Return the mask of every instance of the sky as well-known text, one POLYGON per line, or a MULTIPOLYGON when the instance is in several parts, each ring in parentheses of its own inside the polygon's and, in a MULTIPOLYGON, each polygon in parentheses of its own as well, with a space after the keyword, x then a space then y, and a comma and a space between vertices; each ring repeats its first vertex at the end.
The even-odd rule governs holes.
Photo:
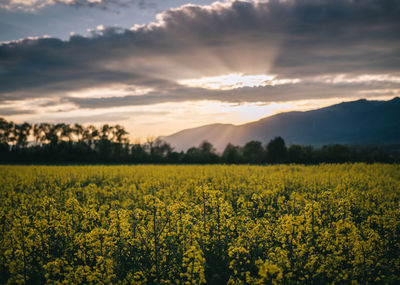
POLYGON ((340 102, 361 99, 387 100, 400 95, 400 0, 243 0, 239 1, 131 0, 0 0, 0 116, 16 122, 62 122, 100 125, 104 123, 124 125, 133 139, 168 135, 183 129, 214 123, 226 123, 241 124, 284 111, 314 109, 340 102))

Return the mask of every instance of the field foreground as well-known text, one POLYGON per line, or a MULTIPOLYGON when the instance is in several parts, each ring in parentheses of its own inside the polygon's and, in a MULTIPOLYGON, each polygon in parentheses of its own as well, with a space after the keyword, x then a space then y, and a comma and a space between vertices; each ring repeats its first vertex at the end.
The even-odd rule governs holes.
POLYGON ((303 166, 69 166, 62 167, 32 166, 0 166, 0 283, 57 284, 101 283, 128 284, 196 284, 200 283, 217 284, 334 283, 400 283, 400 165, 367 164, 343 164, 337 165, 303 166))

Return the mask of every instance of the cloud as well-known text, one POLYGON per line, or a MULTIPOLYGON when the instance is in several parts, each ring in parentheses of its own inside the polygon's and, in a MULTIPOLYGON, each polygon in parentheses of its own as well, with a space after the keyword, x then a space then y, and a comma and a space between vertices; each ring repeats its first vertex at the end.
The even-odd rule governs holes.
POLYGON ((55 116, 47 115, 42 116, 38 119, 32 120, 31 121, 40 123, 44 121, 54 123, 67 123, 71 124, 78 123, 88 123, 115 122, 129 119, 132 117, 145 116, 158 115, 160 116, 170 114, 166 111, 159 111, 155 112, 149 111, 140 111, 136 110, 134 111, 126 111, 114 113, 115 112, 103 112, 95 114, 85 115, 77 115, 73 113, 59 114, 56 118, 55 116))
POLYGON ((0 107, 0 116, 5 116, 20 115, 33 114, 37 113, 33 110, 29 110, 16 108, 3 107, 0 107))
POLYGON ((383 89, 385 85, 379 83, 337 83, 333 85, 329 83, 309 81, 305 81, 295 84, 285 84, 273 86, 255 87, 248 87, 229 90, 213 90, 180 86, 162 93, 157 91, 154 91, 144 95, 132 96, 89 98, 66 98, 67 101, 74 104, 80 108, 90 109, 118 107, 131 105, 134 106, 149 105, 170 102, 181 102, 193 100, 208 100, 225 102, 230 103, 255 102, 279 102, 310 99, 325 99, 339 97, 362 97, 366 98, 370 97, 374 98, 378 95, 385 95, 400 96, 400 83, 391 84, 391 89, 387 90, 383 89), (375 92, 378 91, 386 91, 382 93, 375 92))
POLYGON ((118 7, 127 7, 133 5, 135 5, 142 9, 154 7, 156 3, 145 0, 2 0, 0 4, 0 10, 17 11, 33 12, 44 8, 45 7, 50 5, 61 4, 74 7, 98 7, 102 9, 107 9, 111 6, 118 7))
POLYGON ((34 38, 0 44, 0 102, 30 98, 55 97, 84 108, 92 108, 127 105, 137 105, 194 100, 218 100, 230 102, 263 102, 346 96, 363 92, 382 89, 389 90, 399 88, 399 82, 381 79, 400 77, 400 1, 390 0, 366 0, 362 1, 340 0, 293 0, 285 1, 272 0, 268 1, 238 1, 216 2, 209 6, 189 5, 165 11, 157 16, 157 21, 148 25, 136 26, 128 30, 112 27, 99 27, 88 37, 76 35, 65 41, 54 38, 34 38), (289 84, 240 88, 232 90, 209 90, 197 87, 183 86, 178 83, 198 78, 218 77, 228 74, 259 75, 273 76, 274 80, 297 80, 289 84), (78 98, 69 96, 69 92, 77 92, 95 87, 102 88, 117 84, 133 89, 131 95, 103 98, 78 98), (145 95, 136 95, 133 86, 142 89, 152 89, 145 95), (355 80, 366 74, 371 76, 369 81, 355 80), (346 82, 332 80, 342 75, 346 82))

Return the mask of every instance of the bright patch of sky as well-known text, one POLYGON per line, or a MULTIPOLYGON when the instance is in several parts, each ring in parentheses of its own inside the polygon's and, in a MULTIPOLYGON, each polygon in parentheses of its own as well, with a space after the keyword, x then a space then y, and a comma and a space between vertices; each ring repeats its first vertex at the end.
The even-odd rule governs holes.
MULTIPOLYGON (((129 132, 131 140, 144 142, 146 138, 172 134, 183 129, 218 123, 222 123, 239 125, 283 112, 312 110, 346 101, 352 101, 355 97, 338 97, 336 98, 265 103, 263 102, 225 103, 218 101, 191 101, 179 103, 165 103, 146 106, 132 106, 98 109, 77 109, 73 105, 60 103, 57 110, 52 106, 45 107, 48 100, 38 100, 23 102, 13 102, 18 105, 22 104, 26 108, 36 105, 42 106, 41 111, 36 114, 29 114, 9 116, 9 120, 26 121, 34 123, 44 122, 55 122, 92 124, 98 126, 107 123, 124 125, 129 132)), ((368 98, 374 100, 391 100, 393 96, 378 96, 368 98)))
POLYGON ((284 84, 298 83, 301 79, 279 79, 272 75, 245 75, 242 73, 234 73, 232 74, 224 75, 212 77, 203 77, 196 79, 187 79, 178 81, 178 83, 189 87, 193 87, 218 90, 230 90, 239 88, 250 87, 259 87, 272 86, 284 84))

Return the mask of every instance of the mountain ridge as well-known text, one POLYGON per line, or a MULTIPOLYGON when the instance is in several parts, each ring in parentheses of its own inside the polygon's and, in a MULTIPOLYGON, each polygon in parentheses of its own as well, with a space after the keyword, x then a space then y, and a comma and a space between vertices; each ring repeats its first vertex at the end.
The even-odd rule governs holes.
POLYGON ((206 140, 212 143, 218 151, 222 151, 229 142, 238 145, 242 145, 251 140, 257 140, 265 144, 274 137, 279 136, 283 137, 288 145, 293 144, 298 144, 318 146, 333 144, 345 144, 354 145, 359 144, 378 145, 396 143, 400 143, 400 98, 396 97, 387 101, 368 100, 363 99, 347 102, 343 102, 322 108, 306 111, 295 111, 283 112, 254 121, 239 125, 216 123, 193 128, 185 129, 171 135, 159 138, 169 143, 178 151, 185 150, 193 146, 198 146, 202 141, 206 140))

